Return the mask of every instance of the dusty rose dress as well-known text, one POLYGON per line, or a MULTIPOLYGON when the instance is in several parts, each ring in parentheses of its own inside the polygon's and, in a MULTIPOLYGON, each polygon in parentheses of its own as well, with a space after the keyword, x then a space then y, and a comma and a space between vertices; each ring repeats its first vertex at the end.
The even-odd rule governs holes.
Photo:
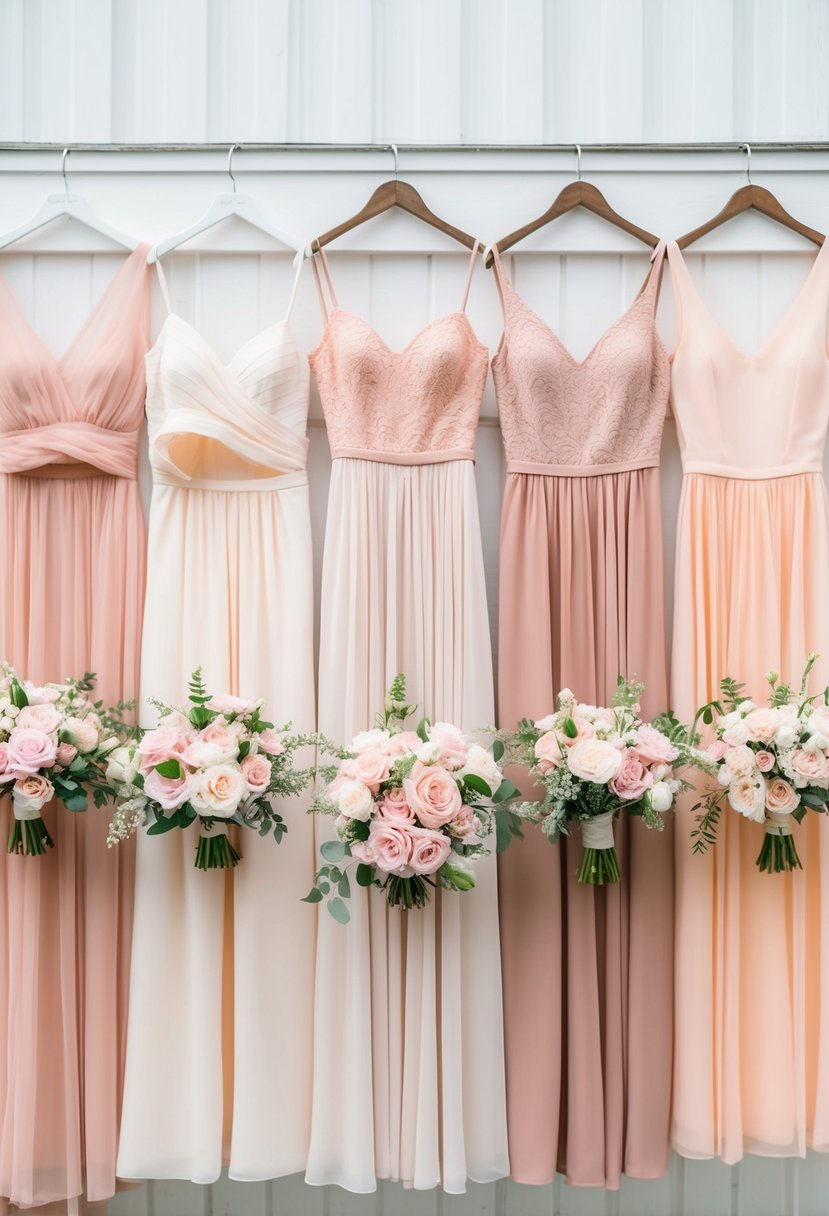
MULTIPOLYGON (((57 360, 33 330, 5 283, 0 281, 0 511, 4 576, 0 590, 0 655, 34 680, 58 679, 90 670, 98 673, 97 692, 107 703, 136 694, 144 581, 145 534, 136 478, 138 434, 143 415, 150 293, 145 246, 126 259, 64 355, 57 360)), ((106 850, 107 814, 72 814, 52 803, 43 814, 57 847, 40 859, 5 854, 10 802, 0 802, 0 1211, 6 1198, 22 1207, 66 1200, 70 1211, 114 1194, 133 891, 133 850, 106 850)))
MULTIPOLYGON (((505 317, 504 338, 492 363, 508 467, 501 528, 499 712, 501 726, 513 726, 520 716, 540 717, 553 709, 555 692, 567 685, 584 701, 606 703, 620 673, 639 676, 647 686, 645 713, 666 707, 661 510, 658 463, 669 389, 668 356, 656 333, 654 318, 664 253, 660 245, 641 293, 580 363, 573 358, 553 331, 521 300, 496 259, 505 317)), ((671 1075, 672 861, 669 823, 664 834, 650 832, 638 821, 617 833, 622 883, 597 889, 575 882, 582 846, 579 833, 552 847, 534 827, 500 859, 500 905, 504 987, 509 1141, 512 1176, 522 1183, 547 1184, 559 1168, 571 1185, 618 1187, 622 1171, 639 1178, 659 1176, 667 1169, 671 1075)))

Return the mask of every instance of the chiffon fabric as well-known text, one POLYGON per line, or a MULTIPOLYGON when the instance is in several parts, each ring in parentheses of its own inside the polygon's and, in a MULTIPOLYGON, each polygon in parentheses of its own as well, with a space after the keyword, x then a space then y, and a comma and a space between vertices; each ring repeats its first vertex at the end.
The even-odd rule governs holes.
MULTIPOLYGON (((821 465, 829 415, 829 369, 826 346, 829 258, 825 243, 790 310, 753 358, 740 351, 706 310, 676 244, 668 249, 679 320, 679 341, 673 364, 673 400, 685 473, 678 526, 672 702, 685 720, 714 695, 726 674, 747 683, 746 694, 763 701, 768 692, 763 673, 774 669, 798 684, 809 650, 820 652, 809 690, 819 692, 829 681, 829 515, 821 465)), ((688 804, 677 814, 676 1045, 672 1141, 682 1155, 738 1161, 745 1152, 773 1156, 803 1155, 807 1147, 829 1149, 829 824, 813 813, 794 832, 803 870, 769 876, 755 868, 764 830, 726 809, 721 816, 717 846, 702 857, 692 855, 690 838, 694 817, 688 804)))
MULTIPOLYGON (((137 440, 144 404, 144 353, 148 344, 150 285, 144 245, 125 260, 65 353, 56 359, 30 325, 5 282, 0 281, 0 508, 4 565, 0 604, 0 655, 36 683, 97 672, 96 695, 109 704, 136 695, 145 561, 145 534, 136 478, 137 440)), ((114 1194, 132 915, 134 849, 106 850, 107 813, 71 814, 53 802, 42 812, 56 848, 37 858, 5 853, 11 815, 9 799, 0 801, 0 1207, 58 1204, 58 1210, 78 1212, 89 1201, 105 1200, 114 1194)))
MULTIPOLYGON (((198 829, 139 839, 136 884, 136 915, 119 1175, 125 1178, 176 1178, 213 1183, 227 1160, 232 1179, 261 1180, 304 1169, 309 1135, 315 914, 298 902, 311 885, 314 868, 313 830, 302 798, 279 805, 289 829, 281 844, 246 831, 235 842, 243 856, 236 870, 198 871, 194 865, 198 829)), ((313 728, 312 603, 311 544, 306 462, 309 372, 284 320, 255 335, 226 365, 187 322, 170 312, 147 361, 150 453, 154 479, 149 530, 149 568, 141 673, 142 723, 155 724, 150 695, 169 704, 185 704, 191 672, 201 664, 209 690, 265 700, 270 720, 306 731, 313 728)))
MULTIPOLYGON (((326 327, 322 342, 311 357, 325 412, 333 460, 323 571, 319 693, 321 730, 344 742, 373 724, 395 672, 407 674, 409 694, 424 714, 472 729, 493 721, 491 656, 473 464, 475 432, 487 370, 487 353, 475 337, 464 309, 432 321, 401 353, 391 351, 368 323, 337 306, 323 254, 322 265, 334 307, 329 315, 318 275, 326 327)), ((438 892, 426 908, 410 913, 388 908, 382 893, 357 889, 350 900, 352 922, 344 928, 325 913, 320 916, 316 984, 313 1116, 307 1183, 336 1183, 354 1192, 373 1192, 377 1178, 400 1179, 409 1187, 464 1192, 467 1178, 486 1183, 508 1173, 495 856, 481 861, 476 889, 466 894, 438 892)), ((320 840, 332 835, 330 823, 320 821, 320 840)))
MULTIPOLYGON (((585 360, 577 363, 554 332, 518 296, 493 250, 505 317, 504 336, 492 364, 508 464, 500 543, 499 724, 512 729, 521 716, 539 718, 555 709, 555 693, 570 686, 580 700, 606 705, 621 673, 645 682, 644 714, 665 707, 666 691, 659 452, 669 390, 668 357, 653 322, 665 252, 660 243, 644 286, 627 311, 604 333, 585 360)), ((667 1171, 672 1041, 672 870, 669 819, 662 834, 647 830, 641 821, 621 820, 614 828, 623 880, 597 888, 575 881, 583 847, 577 830, 552 847, 538 829, 527 825, 524 842, 515 841, 499 861, 510 1158, 513 1178, 523 1183, 548 1184, 559 1168, 571 1185, 619 1188, 621 1172, 648 1179, 667 1171)))

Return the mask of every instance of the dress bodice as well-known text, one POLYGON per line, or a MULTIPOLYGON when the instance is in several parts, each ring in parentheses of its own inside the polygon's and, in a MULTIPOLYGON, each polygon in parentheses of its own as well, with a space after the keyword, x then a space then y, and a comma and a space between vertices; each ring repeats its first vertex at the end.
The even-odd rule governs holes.
MULTIPOLYGON (((239 490, 283 488, 288 484, 304 483, 307 448, 306 428, 309 393, 309 369, 290 332, 287 318, 267 328, 245 343, 228 364, 221 361, 207 341, 188 323, 171 311, 147 360, 147 412, 151 463, 155 483, 185 487, 239 490)), ((164 295, 168 299, 161 269, 158 264, 164 295)))
POLYGON ((0 449, 0 472, 66 478, 112 475, 136 479, 138 436, 142 420, 145 386, 143 357, 149 343, 150 277, 146 260, 148 246, 142 245, 127 257, 63 355, 57 359, 30 325, 5 282, 0 280, 0 449))
POLYGON ((673 358, 672 395, 684 471, 756 480, 821 470, 829 415, 829 362, 826 347, 827 301, 829 294, 829 256, 823 243, 807 279, 790 310, 752 358, 744 354, 717 323, 703 303, 676 243, 668 247, 680 338, 673 358))
POLYGON ((509 471, 583 476, 658 465, 669 392, 669 358, 656 330, 654 318, 665 248, 661 242, 654 254, 648 279, 628 310, 606 330, 583 361, 576 361, 555 332, 517 295, 494 249, 495 269, 504 307, 504 334, 492 364, 502 430, 509 471))
POLYGON ((315 261, 314 266, 326 323, 323 338, 309 359, 317 380, 327 426, 332 457, 353 457, 398 464, 422 464, 474 458, 476 431, 487 374, 487 350, 475 337, 464 307, 457 312, 436 318, 416 335, 403 351, 393 351, 369 323, 337 306, 324 253, 319 255, 335 307, 328 312, 315 261))

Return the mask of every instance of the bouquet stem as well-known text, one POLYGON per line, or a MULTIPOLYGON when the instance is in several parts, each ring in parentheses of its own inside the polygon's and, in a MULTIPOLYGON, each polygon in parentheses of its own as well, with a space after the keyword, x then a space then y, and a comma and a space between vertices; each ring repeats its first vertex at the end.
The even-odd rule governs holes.
POLYGON ((233 868, 240 862, 241 856, 232 844, 227 835, 227 828, 225 824, 218 824, 209 828, 205 825, 201 825, 195 864, 196 868, 204 870, 233 868))
POLYGON ((424 907, 429 899, 428 886, 420 876, 406 878, 390 875, 386 882, 385 887, 386 894, 389 905, 393 907, 400 907, 406 910, 424 907))
POLYGON ((613 811, 609 811, 581 822, 584 850, 583 856, 577 875, 577 880, 581 883, 592 885, 603 885, 620 881, 620 872, 613 834, 613 811))
POLYGON ((759 869, 764 872, 775 873, 787 872, 802 868, 795 844, 789 815, 785 813, 768 812, 764 841, 757 863, 759 869))
POLYGON ((7 846, 7 853, 12 854, 35 856, 41 856, 49 849, 54 848, 54 843, 42 818, 39 815, 35 818, 20 819, 15 816, 13 820, 7 846))

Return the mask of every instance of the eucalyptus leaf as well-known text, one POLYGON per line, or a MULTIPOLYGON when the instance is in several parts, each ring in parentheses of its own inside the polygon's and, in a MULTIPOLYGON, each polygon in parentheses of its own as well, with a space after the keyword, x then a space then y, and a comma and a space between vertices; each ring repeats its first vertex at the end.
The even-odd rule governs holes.
POLYGON ((373 885, 374 881, 374 870, 372 866, 364 863, 359 863, 356 869, 356 880, 359 886, 364 887, 369 887, 373 885))
POLYGON ((315 887, 310 891, 308 895, 302 898, 301 902, 307 902, 311 904, 314 904, 322 902, 323 896, 322 891, 315 887))
POLYGON ((164 834, 178 827, 176 819, 164 816, 157 819, 147 830, 147 835, 153 835, 154 836, 164 834))
POLYGON ((505 752, 505 746, 502 740, 496 738, 493 744, 492 751, 493 757, 496 763, 500 762, 505 752))
POLYGON ((342 899, 338 897, 335 897, 329 901, 327 906, 330 914, 339 924, 347 924, 351 919, 349 909, 342 899))
POLYGON ((337 862, 342 860, 346 855, 347 851, 347 847, 344 842, 337 840, 331 840, 323 843, 320 848, 321 855, 327 860, 331 862, 337 862))

